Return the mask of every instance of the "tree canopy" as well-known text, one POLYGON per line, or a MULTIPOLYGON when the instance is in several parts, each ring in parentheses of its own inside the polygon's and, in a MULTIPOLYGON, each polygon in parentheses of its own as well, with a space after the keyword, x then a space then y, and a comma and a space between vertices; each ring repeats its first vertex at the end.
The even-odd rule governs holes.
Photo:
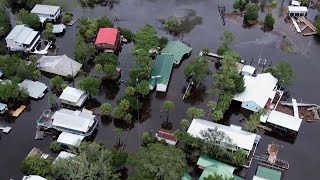
POLYGON ((101 114, 104 115, 111 115, 112 111, 112 105, 109 103, 104 103, 100 106, 101 114))
POLYGON ((244 19, 245 23, 246 22, 256 21, 257 20, 259 16, 258 11, 259 10, 258 6, 254 3, 248 3, 245 8, 244 19))
POLYGON ((203 109, 199 109, 194 107, 190 107, 189 109, 188 107, 187 113, 186 111, 188 117, 191 119, 196 118, 203 118, 205 114, 204 110, 203 109))
POLYGON ((0 37, 4 36, 5 35, 9 32, 10 28, 10 24, 6 11, 5 4, 2 3, 4 2, 0 2, 0 37))
POLYGON ((86 77, 80 81, 78 82, 77 86, 80 90, 81 89, 86 92, 90 94, 88 95, 98 95, 101 82, 101 79, 92 77, 90 76, 88 76, 86 77))
POLYGON ((282 85, 288 85, 292 84, 293 80, 294 80, 295 74, 293 69, 291 65, 288 61, 280 61, 280 62, 276 67, 272 67, 267 69, 267 72, 269 72, 275 77, 279 80, 279 84, 282 85))
POLYGON ((136 31, 135 40, 135 50, 143 49, 148 51, 152 48, 154 48, 158 46, 159 45, 158 38, 156 34, 156 30, 151 26, 152 25, 146 24, 137 32, 136 31))
POLYGON ((88 59, 92 58, 95 54, 95 47, 91 44, 85 42, 84 38, 78 35, 77 34, 77 38, 75 52, 75 60, 83 64, 84 63, 86 63, 88 59))
POLYGON ((188 63, 184 70, 185 77, 188 79, 190 78, 192 82, 199 83, 205 80, 206 77, 211 74, 211 72, 209 68, 208 62, 205 58, 198 56, 199 57, 195 57, 190 63, 188 63))
POLYGON ((183 151, 179 149, 174 146, 167 146, 158 143, 150 144, 146 147, 140 147, 138 151, 129 156, 129 163, 135 166, 135 173, 131 179, 146 179, 159 180, 163 179, 167 180, 176 179, 180 179, 187 170, 187 163, 185 159, 185 155, 183 151))
POLYGON ((25 24, 32 28, 37 29, 41 27, 41 23, 38 15, 32 13, 28 13, 30 12, 24 9, 21 9, 17 14, 17 21, 22 22, 20 23, 25 24))
POLYGON ((53 161, 51 158, 47 158, 45 159, 43 158, 39 155, 32 155, 27 157, 21 162, 20 166, 20 170, 25 174, 32 175, 30 174, 44 176, 48 174, 50 171, 50 167, 53 161))
POLYGON ((217 54, 221 56, 223 56, 225 52, 230 51, 231 47, 231 45, 233 45, 235 38, 232 32, 231 32, 227 30, 226 30, 220 38, 221 44, 217 50, 217 54))
POLYGON ((272 30, 274 25, 275 21, 271 13, 268 13, 265 17, 264 25, 265 29, 269 29, 272 30))

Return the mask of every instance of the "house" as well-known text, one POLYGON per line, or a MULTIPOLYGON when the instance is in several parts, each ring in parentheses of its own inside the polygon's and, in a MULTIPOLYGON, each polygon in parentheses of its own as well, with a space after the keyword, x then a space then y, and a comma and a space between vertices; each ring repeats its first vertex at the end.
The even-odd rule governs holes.
POLYGON ((179 65, 181 61, 182 60, 184 55, 190 55, 192 50, 192 48, 183 43, 179 41, 169 41, 167 45, 166 45, 164 49, 162 49, 161 54, 166 54, 173 55, 174 57, 174 63, 175 65, 179 65))
POLYGON ((83 91, 82 90, 71 87, 69 87, 69 86, 65 88, 59 98, 60 102, 64 104, 67 104, 72 106, 81 107, 84 103, 87 98, 88 98, 88 94, 87 94, 83 91))
POLYGON ((37 67, 42 71, 50 73, 55 74, 66 77, 71 76, 71 77, 75 77, 78 73, 80 70, 82 66, 83 65, 65 55, 60 55, 62 56, 42 56, 37 62, 37 67))
POLYGON ((173 133, 169 130, 164 129, 160 129, 156 134, 156 136, 159 141, 161 140, 165 140, 165 141, 167 144, 176 145, 177 141, 177 140, 173 133))
POLYGON ((174 60, 174 56, 172 55, 166 54, 162 54, 157 56, 151 74, 151 78, 149 81, 149 89, 152 90, 153 90, 156 85, 156 90, 162 92, 166 92, 170 79, 172 69, 174 60))
POLYGON ((203 180, 209 176, 211 175, 213 176, 216 174, 221 176, 226 179, 234 178, 233 173, 236 168, 234 167, 221 162, 210 158, 206 156, 200 156, 197 162, 197 166, 201 169, 203 169, 203 171, 199 179, 199 180, 203 180))
POLYGON ((53 163, 55 163, 62 159, 67 159, 77 156, 75 154, 64 151, 61 151, 54 161, 53 163))
POLYGON ((106 52, 114 52, 119 48, 120 44, 120 34, 117 28, 100 28, 96 38, 95 44, 96 48, 100 50, 104 50, 106 52))
POLYGON ((8 109, 7 104, 1 103, 0 104, 0 114, 4 114, 6 110, 7 112, 8 109))
POLYGON ((295 17, 302 16, 307 16, 308 8, 304 6, 288 6, 288 15, 291 16, 297 16, 295 17))
POLYGON ((61 6, 56 6, 40 4, 36 4, 35 7, 29 12, 38 15, 41 23, 43 24, 46 21, 53 21, 55 22, 59 17, 61 12, 60 7, 61 6))
POLYGON ((34 31, 34 30, 24 25, 16 25, 12 30, 7 36, 5 39, 6 41, 7 46, 6 47, 11 51, 17 51, 30 52, 35 46, 40 39, 40 35, 38 31, 34 31))
POLYGON ((273 168, 273 169, 259 165, 258 166, 255 176, 254 175, 253 180, 281 180, 282 178, 283 173, 280 171, 273 168))
POLYGON ((66 132, 62 132, 59 136, 57 140, 57 142, 63 145, 65 145, 71 147, 79 147, 81 143, 85 137, 81 135, 74 134, 66 132))
POLYGON ((62 24, 57 24, 53 25, 53 27, 52 31, 54 34, 58 34, 64 32, 65 28, 66 30, 66 25, 62 24))
POLYGON ((82 111, 77 111, 79 110, 74 111, 66 109, 61 109, 55 112, 51 112, 50 110, 44 111, 44 112, 37 121, 37 125, 41 127, 47 128, 51 128, 62 132, 72 133, 73 134, 85 136, 90 136, 96 128, 98 124, 98 121, 93 114, 93 112, 85 109, 82 109, 82 111))
POLYGON ((25 176, 21 179, 24 180, 47 180, 47 179, 37 175, 27 175, 29 176, 25 176))
POLYGON ((43 97, 44 96, 44 92, 47 90, 47 86, 45 84, 38 81, 34 81, 26 79, 25 80, 17 85, 21 88, 25 88, 29 94, 29 96, 35 99, 38 99, 43 97))
POLYGON ((291 3, 292 6, 301 6, 301 2, 300 1, 292 0, 291 3))
POLYGON ((247 65, 244 65, 241 71, 241 75, 246 76, 244 75, 251 76, 254 74, 255 70, 255 68, 251 66, 247 65))
MULTIPOLYGON (((202 131, 206 131, 209 129, 216 129, 224 133, 230 138, 232 143, 235 147, 235 149, 230 149, 228 150, 234 151, 238 149, 242 149, 247 153, 245 154, 249 155, 251 151, 258 142, 259 142, 260 136, 250 132, 244 131, 238 126, 232 125, 228 126, 200 119, 193 119, 192 123, 191 123, 187 132, 192 136, 198 138, 203 138, 201 134, 202 131)), ((217 145, 224 146, 226 145, 220 144, 217 145)), ((232 148, 230 147, 226 146, 228 147, 226 148, 232 148)))
POLYGON ((249 76, 245 76, 243 77, 245 86, 245 91, 234 96, 233 100, 241 102, 241 107, 255 112, 259 111, 259 110, 264 108, 270 104, 273 100, 276 94, 277 90, 277 84, 278 80, 273 76, 269 73, 262 73, 264 74, 259 74, 255 77, 249 76))

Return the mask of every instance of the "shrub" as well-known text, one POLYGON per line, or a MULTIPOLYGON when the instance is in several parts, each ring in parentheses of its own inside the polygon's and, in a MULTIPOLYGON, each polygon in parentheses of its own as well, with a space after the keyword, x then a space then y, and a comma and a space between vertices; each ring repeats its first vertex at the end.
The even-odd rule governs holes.
POLYGON ((50 150, 55 153, 60 151, 61 150, 61 146, 60 145, 57 141, 53 141, 50 145, 50 150))
POLYGON ((119 26, 118 30, 119 29, 121 35, 125 36, 123 37, 125 38, 129 41, 127 42, 132 42, 134 40, 135 36, 135 34, 130 31, 131 30, 124 28, 120 28, 119 26))
POLYGON ((250 3, 246 5, 245 10, 244 19, 246 22, 255 21, 257 20, 259 16, 258 13, 258 7, 257 5, 253 3, 250 3))
POLYGON ((162 49, 167 45, 168 41, 169 40, 165 37, 161 37, 160 39, 159 37, 159 47, 162 49))
POLYGON ((272 30, 274 25, 275 21, 271 13, 268 13, 265 17, 264 25, 265 29, 269 29, 272 30))

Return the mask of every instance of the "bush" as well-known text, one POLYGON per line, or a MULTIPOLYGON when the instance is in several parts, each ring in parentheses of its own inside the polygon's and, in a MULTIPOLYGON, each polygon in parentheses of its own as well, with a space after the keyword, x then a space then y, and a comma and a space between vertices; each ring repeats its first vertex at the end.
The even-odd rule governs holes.
POLYGON ((32 155, 30 156, 29 156, 21 162, 20 169, 24 174, 33 174, 37 175, 44 176, 48 174, 50 170, 50 167, 53 161, 51 158, 45 158, 47 159, 42 158, 38 155, 32 155))
POLYGON ((234 9, 236 10, 240 9, 240 4, 239 0, 235 0, 233 6, 234 9))
POLYGON ((64 22, 68 22, 67 23, 71 21, 73 17, 73 13, 69 11, 68 12, 67 11, 63 17, 62 21, 64 22))
POLYGON ((265 29, 269 29, 272 30, 274 25, 275 21, 271 13, 268 13, 265 17, 264 25, 265 29))
POLYGON ((167 45, 168 41, 169 40, 165 37, 161 37, 160 39, 159 37, 159 47, 162 49, 167 45))
POLYGON ((178 18, 176 17, 170 16, 165 22, 165 27, 168 32, 173 33, 178 33, 182 30, 181 25, 181 23, 180 23, 178 18))
POLYGON ((53 32, 53 25, 52 23, 48 23, 46 24, 46 28, 43 32, 44 37, 45 36, 47 40, 55 40, 56 38, 53 32))
POLYGON ((121 35, 125 36, 123 37, 125 38, 129 41, 127 42, 132 42, 134 40, 135 36, 135 34, 130 31, 131 30, 124 28, 120 28, 119 26, 118 30, 119 29, 121 35))
POLYGON ((250 4, 247 4, 245 8, 244 21, 248 22, 252 21, 256 21, 258 18, 259 17, 258 12, 258 7, 257 5, 253 3, 248 3, 250 4))
POLYGON ((30 12, 24 9, 21 9, 17 14, 17 21, 23 22, 22 23, 27 25, 32 28, 37 29, 41 27, 41 25, 39 17, 35 14, 29 13, 30 12))
POLYGON ((50 150, 55 153, 60 152, 61 151, 61 147, 59 143, 57 141, 53 141, 50 145, 50 150))
POLYGON ((308 7, 310 4, 311 0, 302 0, 301 3, 302 6, 304 6, 308 7))

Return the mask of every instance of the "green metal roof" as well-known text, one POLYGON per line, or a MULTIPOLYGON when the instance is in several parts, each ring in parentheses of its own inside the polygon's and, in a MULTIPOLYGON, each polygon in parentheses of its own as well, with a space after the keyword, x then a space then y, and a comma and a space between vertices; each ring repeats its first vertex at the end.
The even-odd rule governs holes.
POLYGON ((256 174, 256 176, 270 180, 281 180, 281 178, 282 172, 280 171, 274 170, 266 167, 260 166, 258 166, 256 174))
POLYGON ((181 180, 192 180, 192 177, 187 173, 185 173, 183 177, 182 176, 181 180))
POLYGON ((157 56, 151 73, 151 78, 149 81, 149 85, 153 87, 157 84, 162 84, 167 85, 169 81, 173 65, 173 63, 174 59, 172 55, 166 54, 162 54, 157 56))
POLYGON ((201 156, 198 160, 197 165, 205 168, 202 173, 199 179, 202 180, 210 175, 214 175, 215 173, 224 177, 229 178, 233 178, 233 172, 235 169, 235 167, 231 166, 216 160, 210 158, 205 156, 201 156))
POLYGON ((190 53, 192 50, 192 48, 179 41, 169 41, 165 48, 160 52, 163 53, 168 53, 173 55, 174 56, 174 60, 176 64, 179 64, 183 56, 184 55, 190 53))

